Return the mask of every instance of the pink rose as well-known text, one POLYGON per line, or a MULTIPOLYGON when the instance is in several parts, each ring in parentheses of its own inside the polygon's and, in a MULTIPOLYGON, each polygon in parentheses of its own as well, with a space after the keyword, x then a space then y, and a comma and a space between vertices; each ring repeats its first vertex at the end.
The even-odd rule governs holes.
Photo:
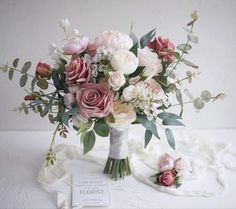
POLYGON ((52 72, 50 65, 49 65, 46 63, 39 62, 36 67, 36 74, 43 78, 44 77, 50 77, 52 72))
POLYGON ((166 171, 171 170, 174 168, 174 161, 173 157, 166 153, 164 155, 160 156, 158 166, 159 171, 162 172, 166 171))
POLYGON ((132 47, 133 43, 132 39, 127 34, 117 31, 105 31, 102 33, 97 37, 96 38, 94 44, 95 47, 98 48, 103 46, 107 48, 112 48, 116 50, 122 49, 126 49, 128 50, 132 47))
POLYGON ((90 69, 88 65, 84 59, 82 58, 77 58, 79 59, 72 60, 67 67, 65 72, 66 78, 66 83, 69 85, 77 84, 81 83, 88 82, 88 81, 90 77, 90 69))
POLYGON ((70 55, 79 54, 86 50, 86 49, 88 45, 88 39, 87 37, 83 37, 79 38, 78 37, 74 38, 70 40, 64 45, 63 49, 63 53, 66 55, 70 55))
POLYGON ((150 42, 149 41, 148 47, 152 49, 163 59, 168 61, 172 61, 173 59, 173 55, 169 52, 168 52, 164 50, 169 49, 173 51, 175 50, 175 47, 173 43, 168 39, 161 39, 163 38, 159 36, 154 39, 154 41, 150 42))
POLYGON ((171 186, 175 180, 175 176, 173 175, 171 171, 164 171, 166 172, 162 172, 164 173, 160 175, 158 181, 159 179, 159 183, 164 186, 171 186))
POLYGON ((153 78, 151 78, 145 81, 145 82, 151 90, 152 92, 157 94, 161 92, 163 92, 163 90, 160 84, 156 82, 153 78))
POLYGON ((106 116, 112 111, 113 105, 113 95, 109 88, 104 84, 85 83, 81 85, 81 88, 77 91, 76 96, 76 100, 79 110, 79 116, 82 120, 86 120, 92 117, 97 117, 101 118, 106 116))
POLYGON ((187 166, 186 161, 182 158, 178 158, 180 159, 177 159, 174 163, 175 170, 178 172, 180 172, 186 169, 187 166))

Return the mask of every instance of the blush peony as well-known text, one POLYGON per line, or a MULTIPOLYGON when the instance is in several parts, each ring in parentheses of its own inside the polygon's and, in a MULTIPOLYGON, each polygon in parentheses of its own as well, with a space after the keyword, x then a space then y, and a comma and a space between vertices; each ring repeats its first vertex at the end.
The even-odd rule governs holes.
POLYGON ((88 45, 88 38, 86 37, 79 37, 81 38, 76 37, 74 38, 73 38, 66 43, 63 48, 63 53, 66 55, 70 55, 79 54, 86 50, 88 45))

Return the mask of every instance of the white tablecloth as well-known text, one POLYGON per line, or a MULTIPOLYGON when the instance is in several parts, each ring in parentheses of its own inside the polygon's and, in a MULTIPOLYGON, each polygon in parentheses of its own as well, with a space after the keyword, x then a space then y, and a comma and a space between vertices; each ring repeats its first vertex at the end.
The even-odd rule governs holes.
MULTIPOLYGON (((52 132, 0 132, 0 209, 37 208, 43 209, 50 208, 57 208, 56 201, 56 197, 54 193, 47 193, 36 180, 41 165, 44 159, 51 140, 52 132)), ((128 177, 123 180, 115 182, 111 180, 112 195, 113 201, 112 208, 182 208, 180 209, 189 208, 236 208, 235 193, 236 195, 236 182, 235 173, 226 169, 224 175, 226 179, 228 190, 223 194, 219 196, 207 198, 201 197, 178 197, 159 192, 153 188, 138 181, 132 176, 128 177)), ((213 139, 217 141, 226 141, 232 144, 233 147, 236 147, 236 130, 205 130, 199 131, 187 130, 176 130, 175 133, 183 132, 190 136, 194 136, 198 135, 207 140, 213 139)), ((92 173, 97 175, 102 174, 103 166, 95 164, 89 162, 81 161, 78 170, 80 174, 92 173)), ((100 156, 108 156, 109 142, 108 138, 98 138, 93 152, 99 153, 100 156)), ((67 139, 62 139, 57 136, 57 143, 78 144, 80 143, 79 137, 75 133, 71 133, 67 139)), ((130 132, 130 136, 139 138, 143 136, 144 130, 139 127, 133 127, 130 132)), ((206 178, 208 185, 211 184, 210 178, 206 178)), ((235 160, 232 164, 236 164, 235 160)))

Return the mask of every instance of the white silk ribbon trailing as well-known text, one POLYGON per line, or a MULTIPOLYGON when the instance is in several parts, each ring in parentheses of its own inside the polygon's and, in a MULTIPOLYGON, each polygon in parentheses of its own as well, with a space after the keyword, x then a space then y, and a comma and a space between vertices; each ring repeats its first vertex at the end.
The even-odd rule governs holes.
MULTIPOLYGON (((172 150, 167 144, 165 140, 152 140, 146 149, 143 148, 143 144, 138 140, 135 139, 129 140, 129 147, 131 151, 129 157, 133 176, 138 180, 162 192, 178 196, 198 196, 209 197, 221 194, 226 190, 227 185, 224 176, 224 168, 230 169, 232 171, 236 171, 236 165, 230 165, 226 159, 225 161, 225 156, 229 155, 234 158, 236 157, 236 153, 232 151, 231 146, 227 143, 211 141, 210 139, 205 140, 199 137, 192 137, 182 134, 177 139, 177 151, 172 150), (167 152, 174 156, 181 156, 188 160, 190 167, 189 172, 183 174, 183 185, 177 189, 173 187, 167 187, 156 185, 151 177, 157 172, 156 169, 158 157, 167 152), (215 179, 216 187, 213 191, 206 187, 202 188, 194 187, 194 182, 198 181, 199 177, 203 174, 207 173, 209 171, 215 173, 215 179)), ((57 192, 58 198, 58 209, 69 209, 69 199, 62 190, 61 185, 66 185, 71 187, 71 176, 72 172, 68 169, 68 163, 72 160, 86 160, 104 166, 106 159, 88 154, 84 155, 82 150, 79 146, 61 144, 56 146, 54 150, 58 159, 53 166, 46 167, 44 162, 39 173, 38 180, 47 191, 52 192, 57 192)), ((121 133, 117 130, 112 132, 111 141, 112 148, 110 150, 109 157, 117 159, 124 159, 128 154, 128 148, 127 143, 128 129, 121 133), (118 141, 114 140, 121 137, 126 139, 118 141), (122 153, 117 153, 118 146, 122 151, 122 153)))

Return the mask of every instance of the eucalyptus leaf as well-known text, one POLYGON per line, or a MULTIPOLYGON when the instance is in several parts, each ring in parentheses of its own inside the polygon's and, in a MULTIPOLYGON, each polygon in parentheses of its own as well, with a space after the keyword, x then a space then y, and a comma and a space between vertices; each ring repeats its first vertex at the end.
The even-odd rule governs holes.
POLYGON ((133 42, 133 45, 137 44, 138 46, 138 42, 139 42, 137 37, 136 36, 132 31, 130 34, 130 36, 133 42))
POLYGON ((161 119, 167 119, 165 118, 174 119, 182 119, 179 115, 172 113, 166 112, 162 112, 158 114, 157 117, 159 117, 161 119))
POLYGON ((46 90, 48 88, 48 84, 46 80, 42 79, 39 79, 36 84, 37 84, 37 86, 43 90, 46 90))
POLYGON ((140 44, 141 48, 143 48, 148 45, 148 44, 155 35, 156 33, 156 28, 155 28, 149 32, 143 36, 142 36, 140 40, 140 44))
POLYGON ((146 129, 145 134, 145 143, 144 147, 146 148, 150 141, 152 137, 152 132, 150 130, 146 129))
POLYGON ((17 68, 19 62, 19 58, 15 58, 17 59, 14 59, 13 63, 13 67, 16 68, 17 68))
POLYGON ((170 118, 166 118, 162 121, 162 125, 175 126, 185 126, 183 123, 175 119, 170 118))
POLYGON ((11 68, 8 73, 9 80, 12 80, 14 73, 14 69, 11 68))
POLYGON ((204 90, 203 92, 202 90, 201 97, 204 102, 209 102, 210 101, 212 97, 211 93, 207 90, 204 90))
POLYGON ((176 48, 181 51, 185 53, 191 50, 192 48, 192 46, 188 44, 181 44, 176 47, 176 48))
POLYGON ((28 62, 24 63, 24 64, 21 71, 22 74, 27 73, 27 72, 30 68, 31 66, 31 62, 28 62))
POLYGON ((198 98, 194 99, 193 103, 195 108, 198 110, 202 109, 203 108, 205 104, 202 98, 200 97, 196 97, 198 98))
POLYGON ((83 140, 83 145, 84 149, 83 153, 85 154, 90 151, 93 147, 95 143, 95 135, 93 131, 90 131, 86 133, 83 140))
POLYGON ((54 124, 52 123, 54 123, 54 118, 52 114, 49 114, 48 116, 50 123, 54 124))
POLYGON ((183 91, 186 96, 188 96, 189 99, 193 100, 194 98, 192 94, 190 93, 188 89, 184 89, 184 91, 183 91))
POLYGON ((61 114, 61 119, 64 125, 65 124, 68 128, 69 126, 69 121, 70 115, 69 117, 70 113, 69 111, 65 112, 61 114))
POLYGON ((188 36, 188 40, 196 44, 200 41, 199 40, 197 36, 190 34, 188 36))
POLYGON ((37 82, 37 78, 35 77, 34 77, 31 82, 31 89, 33 92, 36 82, 37 82))
POLYGON ((186 65, 196 69, 200 68, 195 64, 185 59, 180 60, 186 65))
POLYGON ((165 128, 165 133, 167 140, 167 141, 171 148, 175 150, 175 140, 172 132, 171 129, 167 128, 166 130, 165 128))
POLYGON ((130 74, 129 77, 130 78, 135 77, 142 74, 145 67, 143 66, 139 66, 134 73, 130 74))
POLYGON ((26 85, 28 79, 28 75, 27 74, 23 74, 20 79, 20 86, 23 87, 26 85))
POLYGON ((137 56, 138 48, 138 43, 137 43, 133 45, 132 48, 131 47, 129 51, 133 52, 135 56, 137 56))

